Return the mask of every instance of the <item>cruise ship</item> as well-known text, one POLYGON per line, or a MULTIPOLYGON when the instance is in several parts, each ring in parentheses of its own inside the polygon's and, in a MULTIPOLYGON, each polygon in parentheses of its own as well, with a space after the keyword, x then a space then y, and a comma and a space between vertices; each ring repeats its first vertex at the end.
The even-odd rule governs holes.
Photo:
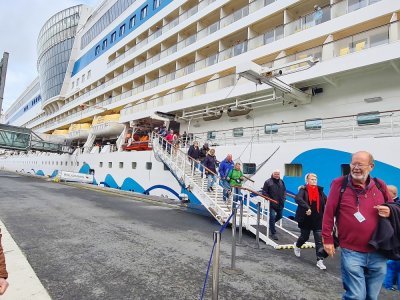
MULTIPOLYGON (((260 198, 257 193, 274 169, 280 169, 288 191, 294 195, 309 171, 315 173, 327 193, 332 179, 348 172, 351 153, 362 149, 371 152, 376 159, 373 175, 400 187, 400 158, 395 149, 400 149, 400 1, 386 0, 104 0, 95 8, 79 5, 60 11, 44 24, 37 41, 37 60, 38 76, 5 113, 5 124, 28 128, 48 141, 58 141, 75 148, 73 153, 56 154, 38 151, 5 151, 0 160, 0 168, 16 172, 25 172, 54 177, 61 171, 67 171, 94 174, 94 183, 112 188, 188 201, 191 208, 205 210, 222 223, 227 220, 231 209, 221 199, 221 187, 209 193, 200 168, 195 168, 187 154, 187 146, 196 139, 201 145, 207 143, 216 150, 217 159, 221 161, 230 153, 235 161, 241 162, 247 179, 242 190, 247 199, 260 198), (164 126, 184 137, 178 147, 171 146, 156 132, 164 126)), ((286 216, 294 215, 295 205, 288 199, 286 206, 286 216)), ((247 213, 254 217, 253 202, 248 200, 247 213)))

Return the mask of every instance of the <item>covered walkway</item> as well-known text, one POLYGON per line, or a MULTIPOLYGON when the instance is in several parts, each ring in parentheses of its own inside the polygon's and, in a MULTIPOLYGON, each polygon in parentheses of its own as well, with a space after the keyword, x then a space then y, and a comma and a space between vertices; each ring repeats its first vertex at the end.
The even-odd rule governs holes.
POLYGON ((8 125, 0 124, 0 148, 23 151, 34 150, 39 151, 61 153, 71 153, 71 148, 63 144, 46 141, 41 138, 30 129, 8 125))

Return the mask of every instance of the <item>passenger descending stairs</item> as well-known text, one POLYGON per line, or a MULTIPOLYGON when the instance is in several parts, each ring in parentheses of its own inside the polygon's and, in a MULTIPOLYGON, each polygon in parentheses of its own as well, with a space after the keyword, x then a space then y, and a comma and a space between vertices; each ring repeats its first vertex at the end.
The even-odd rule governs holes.
MULTIPOLYGON (((233 205, 232 198, 226 203, 223 199, 223 189, 217 182, 214 186, 214 191, 207 192, 207 180, 205 174, 201 172, 196 168, 194 163, 192 164, 187 154, 181 149, 176 149, 163 138, 153 132, 151 140, 153 150, 156 158, 160 160, 167 165, 171 172, 181 184, 185 186, 190 192, 194 194, 201 203, 220 224, 226 223, 232 212, 233 205)), ((243 214, 243 227, 254 234, 256 234, 257 220, 257 213, 255 207, 259 201, 261 204, 261 211, 262 217, 260 221, 260 228, 264 228, 259 233, 259 238, 271 246, 275 247, 278 245, 266 235, 269 229, 267 212, 269 205, 269 201, 264 199, 261 195, 250 197, 250 193, 255 192, 245 188, 242 191, 244 199, 243 214)), ((239 223, 239 209, 237 215, 237 226, 239 223)))

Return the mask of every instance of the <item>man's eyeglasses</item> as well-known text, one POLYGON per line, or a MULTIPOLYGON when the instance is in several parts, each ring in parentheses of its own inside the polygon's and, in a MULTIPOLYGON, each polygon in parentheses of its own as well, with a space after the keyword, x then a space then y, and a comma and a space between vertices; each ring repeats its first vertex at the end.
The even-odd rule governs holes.
POLYGON ((350 166, 353 168, 364 168, 368 166, 370 166, 370 164, 358 164, 360 163, 352 164, 351 162, 350 166))

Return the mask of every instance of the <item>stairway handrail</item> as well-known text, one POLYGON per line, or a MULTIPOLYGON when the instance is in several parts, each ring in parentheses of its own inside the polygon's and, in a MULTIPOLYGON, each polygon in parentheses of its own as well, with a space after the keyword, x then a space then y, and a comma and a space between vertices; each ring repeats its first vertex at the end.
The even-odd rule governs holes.
MULTIPOLYGON (((208 168, 203 165, 199 160, 195 160, 195 159, 191 157, 186 153, 179 148, 177 150, 180 152, 190 160, 193 160, 199 164, 206 170, 209 172, 210 172, 216 176, 220 179, 222 178, 216 173, 215 173, 208 168)), ((159 134, 157 133, 153 133, 160 138, 168 144, 170 144, 172 148, 173 144, 171 142, 167 141, 165 137, 163 137, 159 134)))
POLYGON ((279 204, 279 202, 262 194, 261 194, 258 192, 253 190, 246 187, 242 187, 234 186, 236 188, 249 191, 251 193, 257 194, 256 195, 261 197, 268 201, 272 202, 276 204, 279 204))

